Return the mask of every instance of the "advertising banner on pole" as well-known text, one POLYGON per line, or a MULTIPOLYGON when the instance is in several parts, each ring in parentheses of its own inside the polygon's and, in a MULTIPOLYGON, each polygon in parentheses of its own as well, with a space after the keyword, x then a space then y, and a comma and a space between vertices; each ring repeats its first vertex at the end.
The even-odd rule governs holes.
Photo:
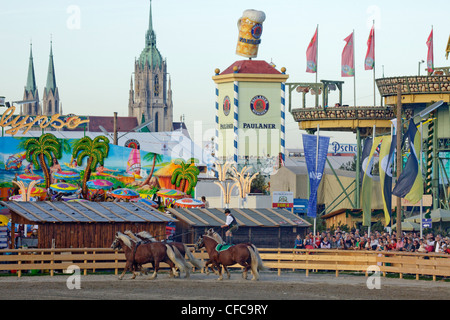
POLYGON ((310 184, 310 192, 307 215, 309 217, 317 217, 317 194, 318 188, 324 172, 330 138, 321 136, 319 138, 319 143, 317 143, 317 136, 313 135, 303 134, 303 145, 305 157, 310 184))

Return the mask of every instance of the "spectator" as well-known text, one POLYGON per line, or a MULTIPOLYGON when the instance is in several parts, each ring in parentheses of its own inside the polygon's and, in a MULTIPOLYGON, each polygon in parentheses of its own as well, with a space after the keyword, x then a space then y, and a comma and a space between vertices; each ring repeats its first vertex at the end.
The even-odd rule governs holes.
POLYGON ((304 247, 303 241, 300 236, 301 235, 297 235, 296 240, 295 238, 294 248, 297 249, 303 249, 304 247))
POLYGON ((324 237, 320 244, 320 248, 325 249, 330 249, 331 247, 331 245, 327 238, 328 237, 324 237))

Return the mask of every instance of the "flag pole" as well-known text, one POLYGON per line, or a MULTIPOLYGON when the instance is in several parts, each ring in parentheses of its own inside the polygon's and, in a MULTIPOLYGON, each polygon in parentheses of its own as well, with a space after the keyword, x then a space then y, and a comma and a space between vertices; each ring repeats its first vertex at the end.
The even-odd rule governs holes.
MULTIPOLYGON (((318 179, 318 159, 319 149, 320 131, 320 124, 317 124, 317 136, 316 155, 316 164, 315 169, 316 167, 316 172, 315 176, 316 182, 318 179)), ((316 215, 314 218, 314 225, 313 242, 314 242, 313 246, 315 245, 316 229, 317 212, 316 211, 316 215)), ((317 192, 319 187, 317 184, 317 192)), ((318 199, 318 197, 316 194, 316 198, 318 199)))
POLYGON ((355 39, 354 28, 353 31, 353 60, 354 76, 354 107, 356 107, 356 74, 355 57, 355 39))
MULTIPOLYGON (((373 66, 373 85, 374 103, 374 107, 376 107, 376 93, 375 72, 375 63, 376 65, 375 60, 374 58, 373 66)), ((375 20, 373 20, 373 30, 374 28, 373 36, 373 40, 372 38, 373 43, 374 53, 373 52, 374 57, 375 58, 375 20)))
MULTIPOLYGON (((397 167, 396 165, 397 176, 396 174, 397 182, 402 170, 402 147, 401 143, 402 137, 402 102, 401 85, 397 83, 397 108, 396 112, 397 118, 397 125, 396 132, 397 136, 396 139, 397 143, 396 150, 397 152, 396 159, 397 167)), ((397 214, 397 220, 396 225, 397 233, 397 237, 401 237, 402 233, 401 218, 402 213, 401 202, 401 198, 398 196, 396 200, 397 204, 396 208, 397 214)))
MULTIPOLYGON (((370 237, 371 232, 371 228, 372 216, 371 215, 372 213, 370 209, 370 217, 368 229, 368 236, 370 237)), ((373 147, 375 143, 376 129, 376 125, 373 125, 373 132, 372 145, 373 147)), ((373 165, 372 168, 369 169, 371 170, 373 169, 373 165)))
MULTIPOLYGON (((422 174, 422 164, 423 156, 422 158, 423 146, 423 124, 421 120, 420 127, 420 132, 421 136, 420 141, 420 151, 419 155, 420 159, 420 169, 419 174, 423 175, 422 174)), ((420 201, 420 238, 424 237, 423 236, 423 194, 420 201)))
MULTIPOLYGON (((317 27, 316 32, 317 30, 316 45, 317 48, 316 53, 316 67, 315 82, 317 85, 318 81, 318 25, 317 23, 317 27)), ((319 95, 318 97, 319 93, 317 89, 315 100, 315 106, 316 108, 318 107, 319 95)), ((324 105, 323 107, 325 107, 324 105)))

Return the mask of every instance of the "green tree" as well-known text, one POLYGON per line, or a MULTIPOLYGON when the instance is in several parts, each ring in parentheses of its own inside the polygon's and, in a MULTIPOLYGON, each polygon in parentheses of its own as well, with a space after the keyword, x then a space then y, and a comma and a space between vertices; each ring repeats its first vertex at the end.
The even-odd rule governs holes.
POLYGON ((151 178, 152 178, 154 171, 156 163, 158 163, 162 162, 163 158, 163 155, 149 152, 144 156, 143 160, 148 161, 152 161, 152 167, 150 173, 143 183, 142 181, 141 186, 143 186, 149 184, 151 178))
POLYGON ((183 161, 179 162, 180 167, 175 169, 172 174, 171 183, 180 188, 180 190, 189 194, 191 193, 193 188, 197 185, 199 170, 195 165, 193 161, 186 163, 183 161), (186 188, 186 181, 189 184, 186 188))
POLYGON ((109 139, 104 136, 98 136, 92 140, 90 137, 86 136, 77 141, 74 145, 74 148, 72 153, 72 157, 77 159, 77 163, 81 164, 84 158, 87 157, 88 158, 86 167, 82 181, 82 193, 85 200, 88 196, 87 180, 89 181, 91 174, 91 172, 95 171, 98 164, 104 165, 104 159, 108 156, 109 150, 109 139))
POLYGON ((28 162, 32 162, 36 169, 42 168, 44 176, 46 188, 50 188, 51 179, 50 175, 49 164, 53 164, 53 157, 57 159, 61 159, 61 146, 58 141, 58 139, 52 134, 49 133, 42 135, 38 138, 31 138, 25 141, 24 146, 26 153, 26 158, 28 162))

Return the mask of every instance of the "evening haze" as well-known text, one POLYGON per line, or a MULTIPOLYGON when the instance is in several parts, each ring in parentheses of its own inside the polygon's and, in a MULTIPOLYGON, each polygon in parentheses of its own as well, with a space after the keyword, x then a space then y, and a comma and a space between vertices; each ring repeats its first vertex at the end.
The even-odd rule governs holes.
MULTIPOLYGON (((341 78, 341 54, 345 44, 344 39, 354 30, 355 36, 356 88, 357 105, 373 106, 373 72, 364 70, 364 61, 370 28, 375 19, 375 50, 376 78, 396 76, 418 75, 419 62, 427 57, 427 38, 434 27, 434 67, 448 66, 449 62, 445 57, 445 50, 450 32, 448 21, 449 0, 417 1, 362 1, 234 0, 221 1, 201 0, 152 0, 153 25, 156 35, 156 44, 167 64, 173 91, 174 121, 178 121, 183 114, 190 133, 194 133, 194 125, 201 125, 203 131, 215 127, 215 86, 212 77, 216 68, 223 71, 235 61, 246 59, 235 54, 238 33, 237 21, 245 9, 263 10, 266 15, 257 60, 273 62, 279 71, 284 66, 289 77, 288 82, 315 82, 315 74, 306 73, 306 50, 318 24, 319 30, 318 79, 345 81, 343 92, 343 104, 353 105, 353 78, 341 78)), ((128 116, 128 103, 130 83, 135 61, 144 47, 149 20, 149 0, 119 1, 115 0, 77 1, 9 1, 1 0, 0 5, 0 41, 2 49, 0 55, 0 96, 5 96, 7 101, 22 100, 27 77, 30 48, 32 44, 36 81, 41 99, 46 82, 51 40, 52 38, 56 80, 64 114, 112 116, 115 111, 120 116, 128 116)), ((287 148, 302 148, 300 129, 287 111, 286 124, 287 148)), ((355 143, 354 134, 323 133, 341 142, 355 143)), ((293 107, 300 107, 302 97, 294 92, 293 107)), ((332 106, 337 100, 337 94, 332 94, 329 102, 332 106)), ((420 73, 425 74, 426 63, 422 63, 420 73)), ((313 98, 308 94, 308 105, 313 106, 313 98)), ((380 105, 380 97, 377 90, 376 102, 380 105)))

